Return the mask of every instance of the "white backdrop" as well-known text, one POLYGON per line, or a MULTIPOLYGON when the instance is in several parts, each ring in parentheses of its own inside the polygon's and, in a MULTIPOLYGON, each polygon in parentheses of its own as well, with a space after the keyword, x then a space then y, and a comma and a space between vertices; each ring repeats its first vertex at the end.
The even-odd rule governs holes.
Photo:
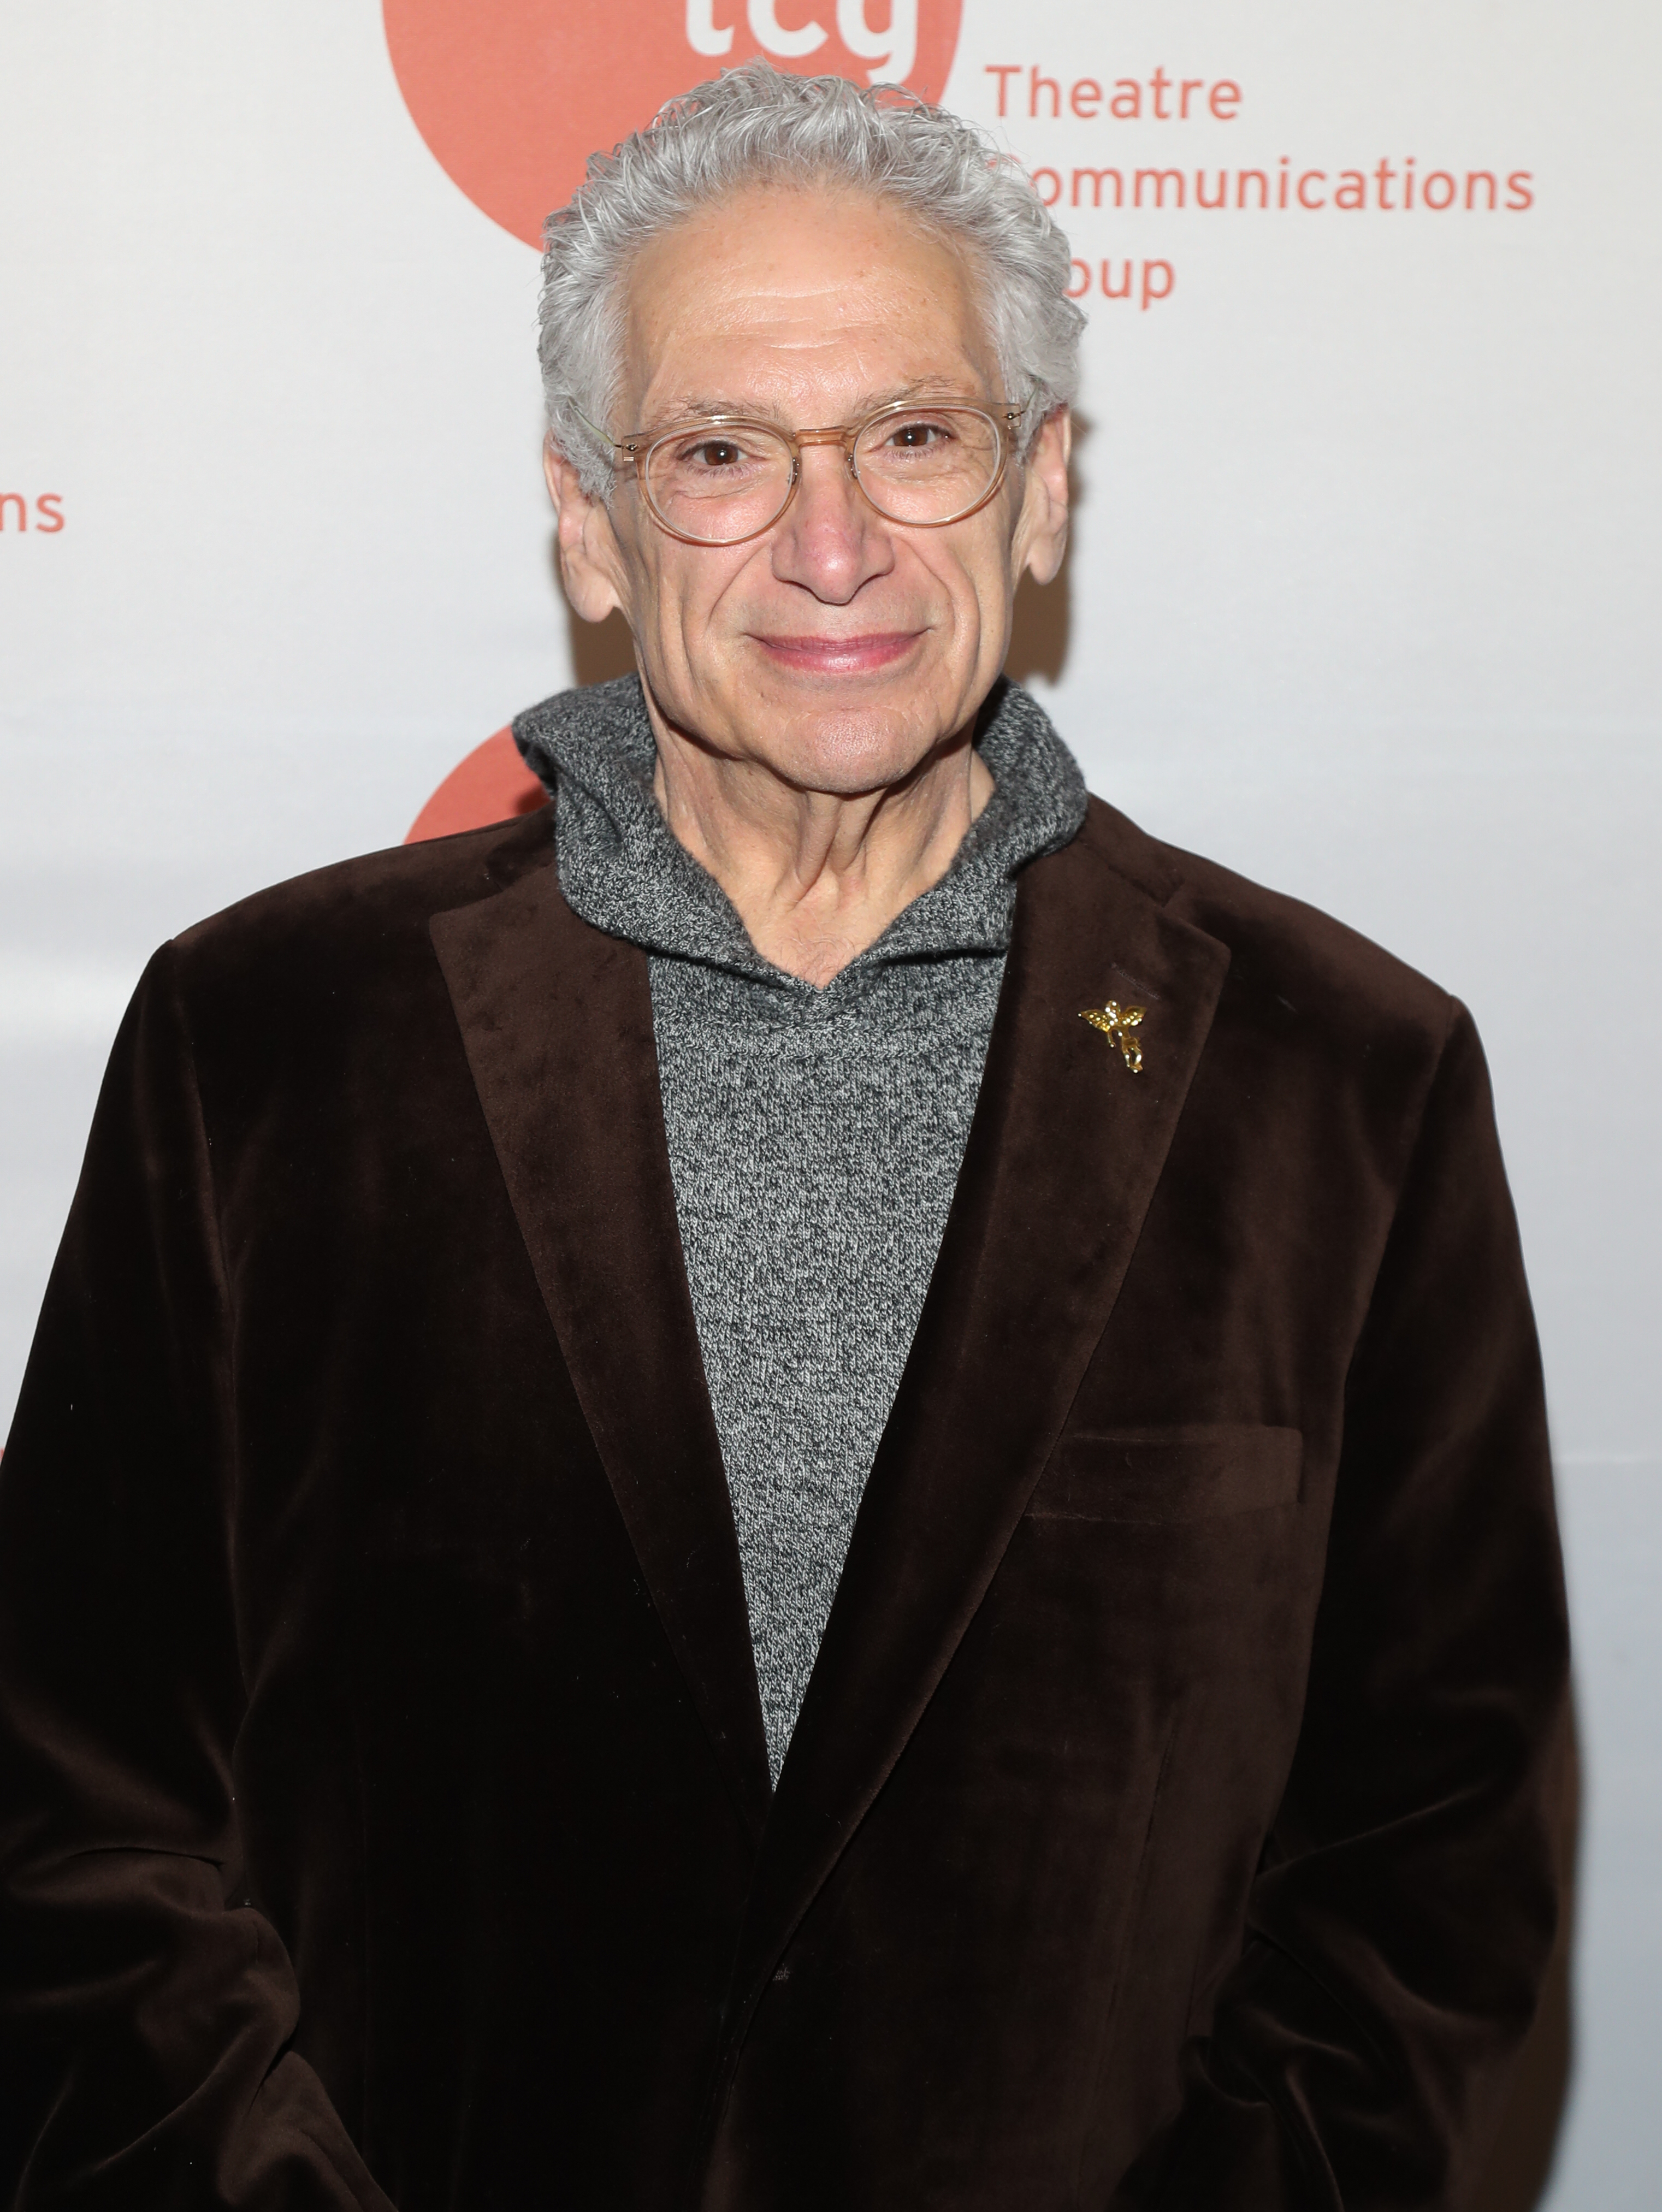
MULTIPOLYGON (((1546 1346, 1572 1586, 1585 1781, 1569 2101, 1544 2199, 1557 2212, 1639 2212, 1662 2169, 1662 1360, 1657 1359, 1659 833, 1662 327, 1655 116, 1662 11, 1637 0, 966 0, 946 99, 995 129, 1058 200, 1091 289, 1077 538, 1064 584, 1025 607, 1018 660, 1104 792, 1148 828, 1337 912, 1465 997, 1486 1035, 1546 1346), (1440 173, 1456 204, 1427 208, 1424 180, 1440 173), (1343 188, 1365 206, 1299 208, 1343 188)), ((535 257, 453 185, 411 123, 369 0, 0 0, 0 1417, 9 1410, 110 1034, 143 957, 157 939, 254 886, 398 838, 460 756, 534 697, 616 664, 613 641, 575 641, 551 578, 533 349, 535 257)), ((1560 2069, 1553 2022, 1513 2125, 1517 2174, 1545 2157, 1560 2069)), ((652 0, 663 40, 684 42, 684 0, 652 0)))

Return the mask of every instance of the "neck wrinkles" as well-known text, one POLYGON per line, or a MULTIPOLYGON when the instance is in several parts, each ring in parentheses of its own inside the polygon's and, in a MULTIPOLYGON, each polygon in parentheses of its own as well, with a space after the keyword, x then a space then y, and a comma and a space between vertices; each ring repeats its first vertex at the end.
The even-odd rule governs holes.
POLYGON ((714 878, 673 836, 653 793, 656 750, 638 678, 560 694, 515 720, 514 734, 525 759, 556 796, 555 836, 561 890, 575 913, 593 926, 663 957, 696 961, 818 1001, 857 989, 873 969, 901 961, 1007 950, 1018 872, 1032 860, 1068 842, 1085 819, 1086 792, 1078 767, 1040 708, 1019 686, 1000 681, 983 711, 977 747, 995 782, 991 796, 959 843, 945 874, 903 908, 880 937, 821 989, 777 968, 756 951, 733 904, 714 878))

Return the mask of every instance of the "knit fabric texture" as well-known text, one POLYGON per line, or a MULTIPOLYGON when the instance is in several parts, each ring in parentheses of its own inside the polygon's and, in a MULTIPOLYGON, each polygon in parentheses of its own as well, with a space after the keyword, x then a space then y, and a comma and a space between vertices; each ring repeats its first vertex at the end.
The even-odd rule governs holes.
POLYGON ((1072 840, 1084 820, 1087 796, 1078 767, 1040 708, 1020 687, 1001 682, 983 711, 977 743, 995 787, 942 878, 906 907, 880 938, 822 989, 785 973, 758 954, 727 895, 670 832, 654 796, 654 742, 637 678, 558 695, 515 720, 514 734, 526 761, 554 792, 558 880, 569 905, 590 925, 647 950, 661 1092, 685 1266, 736 1527, 772 1777, 776 1784, 840 1577, 859 1504, 915 1334, 946 1224, 980 1085, 1009 944, 1019 870, 1072 840))

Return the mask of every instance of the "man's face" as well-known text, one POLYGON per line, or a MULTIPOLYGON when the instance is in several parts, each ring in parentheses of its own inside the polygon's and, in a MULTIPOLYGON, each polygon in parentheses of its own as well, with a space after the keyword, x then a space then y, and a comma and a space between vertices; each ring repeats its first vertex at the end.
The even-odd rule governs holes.
MULTIPOLYGON (((1004 661, 1015 586, 1025 568, 1048 581, 1065 544, 1067 424, 1061 416, 1048 423, 1027 466, 1011 466, 996 495, 971 517, 939 529, 892 524, 866 503, 836 445, 805 447, 797 495, 780 520, 761 536, 731 547, 691 546, 656 526, 627 464, 605 509, 582 498, 569 469, 551 459, 566 585, 578 611, 592 619, 622 606, 657 716, 720 754, 761 763, 799 787, 849 794, 897 782, 971 723, 1004 661)), ((609 428, 614 434, 654 430, 696 413, 755 415, 794 429, 853 423, 889 400, 910 395, 1020 403, 1026 393, 1004 393, 962 254, 891 206, 849 193, 752 188, 653 241, 630 272, 622 387, 609 428)))

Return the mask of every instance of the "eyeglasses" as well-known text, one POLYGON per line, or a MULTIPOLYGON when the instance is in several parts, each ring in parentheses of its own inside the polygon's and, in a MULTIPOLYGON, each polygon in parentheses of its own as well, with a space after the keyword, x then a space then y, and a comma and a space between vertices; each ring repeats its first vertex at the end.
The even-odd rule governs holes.
POLYGON ((720 414, 684 421, 654 434, 641 432, 618 441, 588 424, 616 453, 630 456, 650 512, 669 535, 695 545, 731 545, 759 535, 779 520, 800 484, 802 448, 813 445, 841 445, 849 475, 870 505, 888 520, 911 526, 940 527, 968 518, 990 500, 1004 476, 1024 410, 1006 403, 987 407, 954 401, 902 401, 880 408, 855 425, 789 431, 754 417, 720 414))

